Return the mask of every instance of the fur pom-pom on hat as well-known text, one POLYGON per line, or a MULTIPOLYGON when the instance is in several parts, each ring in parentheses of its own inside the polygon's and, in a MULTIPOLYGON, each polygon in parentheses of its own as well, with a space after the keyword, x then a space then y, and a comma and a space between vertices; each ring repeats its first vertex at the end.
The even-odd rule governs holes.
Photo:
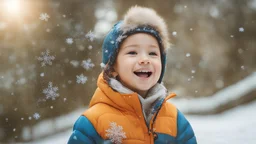
POLYGON ((138 33, 146 33, 151 35, 157 39, 160 48, 162 69, 160 77, 157 83, 161 83, 165 71, 166 63, 166 57, 167 49, 171 46, 169 41, 168 30, 166 25, 164 19, 157 14, 153 9, 142 7, 136 6, 132 6, 125 15, 123 20, 117 22, 106 36, 103 43, 102 48, 102 62, 107 65, 107 66, 104 71, 105 75, 104 78, 110 77, 110 72, 109 71, 113 70, 112 66, 114 65, 119 49, 122 43, 125 39, 131 35, 138 33))
POLYGON ((170 46, 168 31, 166 24, 163 18, 158 15, 153 9, 143 7, 135 6, 130 8, 124 17, 123 23, 120 26, 120 30, 122 30, 125 34, 128 30, 129 31, 143 25, 147 26, 151 26, 153 28, 157 31, 158 31, 160 37, 161 37, 163 44, 164 50, 166 50, 171 47, 170 46))

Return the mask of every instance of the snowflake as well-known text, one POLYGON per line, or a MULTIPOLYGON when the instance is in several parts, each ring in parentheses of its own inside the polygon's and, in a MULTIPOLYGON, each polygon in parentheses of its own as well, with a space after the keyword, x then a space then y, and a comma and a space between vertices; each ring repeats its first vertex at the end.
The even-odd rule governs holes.
POLYGON ((177 36, 177 32, 175 31, 173 32, 172 33, 173 36, 177 36))
POLYGON ((93 48, 90 44, 88 47, 89 51, 90 50, 93 48))
POLYGON ((49 88, 44 89, 43 92, 46 96, 46 99, 50 99, 51 98, 52 100, 56 100, 54 99, 59 96, 59 93, 57 93, 58 89, 58 87, 54 87, 52 86, 52 82, 49 82, 48 87, 49 88))
POLYGON ((77 81, 75 81, 79 84, 80 83, 85 84, 88 78, 82 74, 79 76, 77 74, 76 78, 77 76, 77 81))
POLYGON ((46 13, 41 13, 39 18, 40 20, 49 21, 47 20, 51 17, 46 13))
POLYGON ((242 27, 240 27, 239 30, 239 32, 244 32, 244 28, 242 27))
POLYGON ((103 63, 100 64, 101 68, 105 68, 107 66, 103 63))
POLYGON ((38 60, 41 61, 41 65, 42 67, 47 65, 45 64, 52 65, 52 60, 56 59, 55 58, 55 57, 48 54, 50 53, 49 50, 46 50, 46 52, 41 52, 41 57, 38 57, 38 60))
POLYGON ((75 60, 71 60, 70 63, 73 67, 77 68, 79 65, 79 61, 75 60))
POLYGON ((36 113, 35 112, 33 116, 34 118, 34 119, 38 120, 40 118, 40 114, 36 113))
POLYGON ((120 35, 116 40, 117 42, 121 42, 123 39, 127 37, 127 36, 120 35))
POLYGON ((108 137, 111 141, 113 143, 117 144, 121 144, 123 139, 127 137, 126 136, 125 132, 123 132, 123 127, 118 125, 114 122, 111 122, 110 124, 110 128, 106 130, 107 134, 106 132, 106 137, 108 137))
POLYGON ((91 41, 93 41, 95 38, 96 37, 94 33, 90 31, 84 36, 87 38, 91 41))
POLYGON ((73 43, 73 39, 71 38, 67 38, 66 41, 67 44, 71 45, 73 43))
POLYGON ((88 70, 93 67, 95 66, 91 61, 91 59, 86 59, 88 60, 83 60, 81 65, 84 69, 88 70))

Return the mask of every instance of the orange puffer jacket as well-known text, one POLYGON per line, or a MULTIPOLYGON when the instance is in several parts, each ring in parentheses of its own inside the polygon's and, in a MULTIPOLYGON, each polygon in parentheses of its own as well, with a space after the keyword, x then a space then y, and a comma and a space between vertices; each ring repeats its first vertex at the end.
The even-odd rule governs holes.
POLYGON ((103 78, 103 74, 100 74, 97 84, 98 86, 91 100, 89 107, 77 121, 74 126, 74 130, 70 138, 68 143, 105 143, 110 142, 114 143, 137 144, 169 143, 182 144, 196 144, 196 139, 193 131, 189 123, 182 114, 182 113, 178 111, 176 107, 167 101, 169 99, 175 96, 175 94, 171 94, 158 102, 155 107, 156 111, 154 113, 148 125, 146 122, 143 112, 141 103, 137 93, 126 94, 122 94, 113 90, 103 78))

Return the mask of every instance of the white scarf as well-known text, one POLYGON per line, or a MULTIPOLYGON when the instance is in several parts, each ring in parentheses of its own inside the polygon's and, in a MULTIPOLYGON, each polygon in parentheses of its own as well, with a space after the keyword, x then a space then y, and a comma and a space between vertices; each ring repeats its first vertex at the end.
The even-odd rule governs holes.
MULTIPOLYGON (((140 100, 141 103, 144 116, 147 123, 148 126, 153 115, 152 111, 155 103, 162 98, 165 98, 167 95, 167 91, 165 87, 161 84, 157 83, 149 90, 145 98, 144 98, 138 94, 138 96, 140 100)), ((129 94, 134 93, 133 91, 124 86, 117 80, 113 78, 110 78, 110 80, 109 84, 111 88, 119 92, 120 93, 125 94, 129 94)))

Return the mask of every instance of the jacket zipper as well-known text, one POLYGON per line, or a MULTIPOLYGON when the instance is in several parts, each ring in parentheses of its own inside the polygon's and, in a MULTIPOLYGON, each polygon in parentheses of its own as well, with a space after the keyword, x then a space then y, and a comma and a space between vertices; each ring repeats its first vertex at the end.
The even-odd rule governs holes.
POLYGON ((157 139, 158 137, 154 130, 154 123, 159 112, 161 108, 165 101, 163 101, 160 106, 154 114, 151 120, 150 119, 149 128, 149 134, 152 133, 153 135, 153 141, 157 139), (152 124, 151 122, 152 120, 152 124))
POLYGON ((153 135, 153 141, 152 141, 152 139, 149 141, 154 142, 155 139, 157 139, 157 134, 154 132, 153 127, 155 121, 159 111, 160 111, 160 109, 161 109, 162 105, 165 102, 163 101, 163 103, 160 106, 157 111, 154 114, 149 122, 149 125, 147 125, 147 122, 145 118, 145 117, 143 112, 143 109, 141 104, 141 111, 144 118, 144 122, 145 122, 148 132, 149 137, 152 134, 153 135), (152 122, 151 122, 152 121, 152 122))

